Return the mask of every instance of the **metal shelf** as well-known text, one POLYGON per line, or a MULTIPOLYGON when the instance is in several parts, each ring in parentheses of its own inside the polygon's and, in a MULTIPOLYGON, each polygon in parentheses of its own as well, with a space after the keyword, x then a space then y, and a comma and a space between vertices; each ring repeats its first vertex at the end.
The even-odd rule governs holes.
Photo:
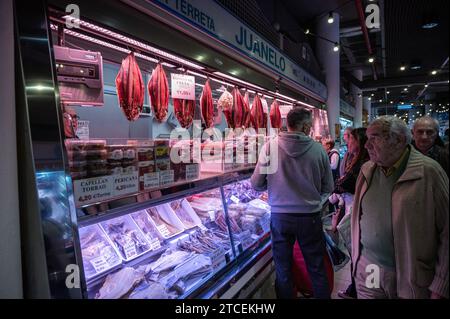
POLYGON ((188 196, 196 194, 216 188, 245 179, 249 178, 253 172, 254 168, 248 168, 229 172, 220 175, 214 175, 214 176, 194 181, 186 181, 182 183, 169 185, 166 187, 154 191, 155 197, 145 201, 120 205, 117 207, 95 215, 89 215, 78 217, 78 226, 79 228, 87 226, 144 209, 157 205, 188 196))

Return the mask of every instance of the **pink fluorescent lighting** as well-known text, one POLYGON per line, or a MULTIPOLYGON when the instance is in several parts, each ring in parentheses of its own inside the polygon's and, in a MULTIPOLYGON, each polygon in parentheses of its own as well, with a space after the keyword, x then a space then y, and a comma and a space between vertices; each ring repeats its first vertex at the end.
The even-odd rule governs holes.
MULTIPOLYGON (((287 96, 277 93, 274 93, 276 96, 281 97, 290 101, 295 102, 296 100, 287 96)), ((273 93, 272 91, 271 93, 273 93)))
MULTIPOLYGON (((82 26, 87 28, 107 35, 111 37, 115 38, 132 45, 166 58, 172 61, 177 62, 186 66, 196 69, 203 70, 204 68, 187 60, 178 57, 138 41, 112 31, 84 21, 78 19, 74 19, 75 24, 77 22, 82 26)), ((170 64, 165 64, 169 67, 175 67, 170 64)))
POLYGON ((234 77, 228 75, 220 72, 215 72, 213 73, 221 77, 232 80, 233 81, 244 84, 245 85, 253 88, 259 90, 264 90, 264 89, 260 87, 247 82, 234 77))
POLYGON ((193 71, 188 70, 187 73, 197 76, 202 78, 207 79, 207 76, 193 71))

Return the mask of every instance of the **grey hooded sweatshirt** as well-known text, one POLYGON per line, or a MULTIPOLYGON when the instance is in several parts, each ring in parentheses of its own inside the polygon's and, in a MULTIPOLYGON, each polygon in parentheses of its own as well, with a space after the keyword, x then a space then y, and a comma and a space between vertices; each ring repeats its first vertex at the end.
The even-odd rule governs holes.
POLYGON ((322 146, 303 133, 283 132, 269 143, 265 144, 261 151, 257 165, 251 179, 252 186, 257 190, 268 190, 270 204, 272 213, 300 213, 307 214, 321 211, 323 205, 334 189, 334 183, 328 157, 322 146), (268 151, 277 147, 278 154, 268 151))

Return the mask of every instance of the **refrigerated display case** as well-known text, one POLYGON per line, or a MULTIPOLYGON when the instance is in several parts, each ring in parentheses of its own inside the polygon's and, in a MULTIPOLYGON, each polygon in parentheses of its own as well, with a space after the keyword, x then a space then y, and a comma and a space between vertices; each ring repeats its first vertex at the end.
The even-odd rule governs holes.
POLYGON ((190 298, 213 294, 224 287, 224 283, 216 287, 219 278, 230 276, 237 277, 241 272, 238 268, 243 260, 267 254, 267 246, 270 242, 269 227, 270 210, 266 201, 267 195, 251 189, 248 179, 251 169, 219 176, 208 180, 185 191, 170 193, 155 200, 136 204, 130 208, 125 207, 102 214, 83 216, 78 222, 86 287, 86 298, 190 298))

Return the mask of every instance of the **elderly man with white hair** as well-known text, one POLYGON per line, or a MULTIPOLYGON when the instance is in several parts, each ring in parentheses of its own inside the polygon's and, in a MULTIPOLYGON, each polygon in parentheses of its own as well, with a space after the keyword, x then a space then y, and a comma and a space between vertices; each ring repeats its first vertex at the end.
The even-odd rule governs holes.
POLYGON ((449 171, 449 156, 448 149, 445 148, 443 142, 439 136, 439 124, 437 120, 429 116, 425 116, 417 119, 414 123, 412 133, 413 131, 413 144, 415 148, 423 154, 437 161, 448 175, 449 171))
POLYGON ((352 235, 352 260, 358 298, 364 299, 419 298, 449 298, 449 259, 448 234, 449 184, 448 177, 437 162, 423 155, 411 146, 411 132, 403 121, 393 116, 384 116, 372 121, 367 130, 367 141, 365 146, 370 156, 370 161, 363 165, 357 181, 351 225, 352 235))

